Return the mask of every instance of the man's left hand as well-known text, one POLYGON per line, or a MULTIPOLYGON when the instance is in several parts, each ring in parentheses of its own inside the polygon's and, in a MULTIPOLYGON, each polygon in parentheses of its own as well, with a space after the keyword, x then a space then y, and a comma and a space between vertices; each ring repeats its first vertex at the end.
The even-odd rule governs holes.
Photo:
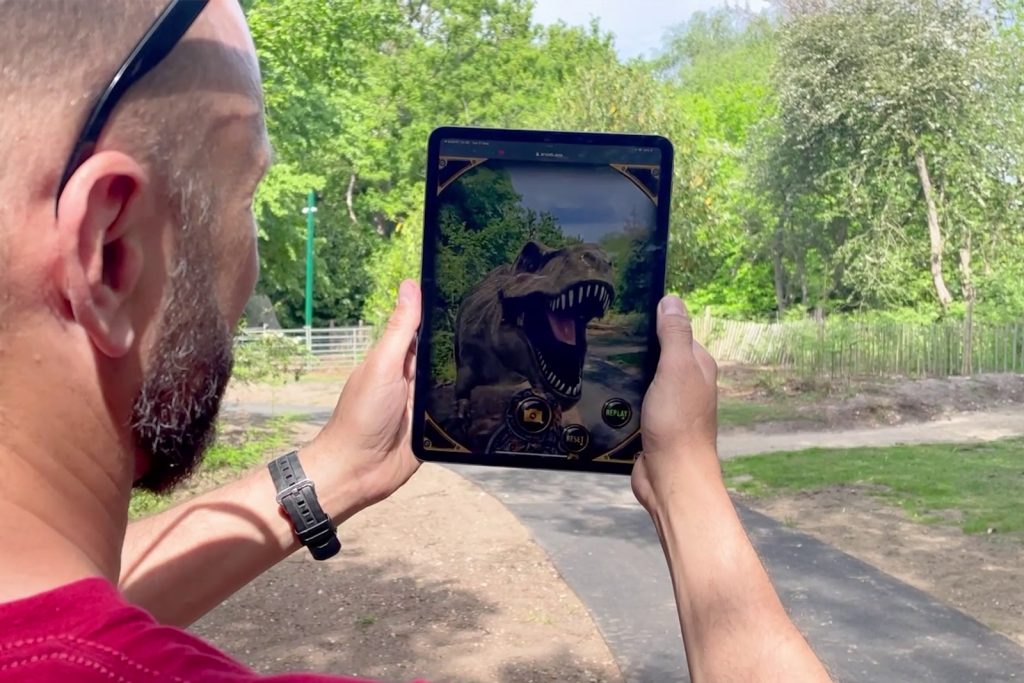
POLYGON ((411 451, 411 421, 416 359, 415 342, 421 316, 421 293, 415 281, 407 280, 400 285, 397 305, 387 324, 384 334, 348 379, 331 419, 314 440, 301 451, 300 457, 304 467, 317 486, 318 494, 325 509, 336 521, 389 496, 415 473, 420 463, 411 451), (330 505, 335 498, 344 509, 330 505))

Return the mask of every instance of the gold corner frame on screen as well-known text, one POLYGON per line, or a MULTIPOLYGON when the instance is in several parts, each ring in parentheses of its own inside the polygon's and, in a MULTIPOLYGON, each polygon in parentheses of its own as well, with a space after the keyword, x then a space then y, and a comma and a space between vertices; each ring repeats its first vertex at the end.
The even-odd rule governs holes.
POLYGON ((658 205, 658 198, 656 193, 652 194, 649 189, 644 185, 633 175, 629 171, 633 169, 641 168, 655 170, 660 170, 660 166, 654 165, 624 164, 609 164, 610 167, 614 169, 627 178, 646 196, 651 200, 656 208, 658 205))
POLYGON ((453 448, 439 448, 432 445, 427 445, 428 439, 424 438, 424 442, 423 447, 434 452, 447 453, 472 453, 460 443, 449 435, 432 417, 428 412, 424 412, 424 423, 431 426, 457 447, 453 448))
POLYGON ((445 160, 467 161, 472 162, 452 177, 442 184, 439 184, 437 191, 438 196, 450 185, 467 172, 487 162, 491 158, 447 156, 441 156, 438 161, 445 160))
POLYGON ((617 459, 613 456, 622 451, 640 436, 640 430, 636 429, 631 435, 627 437, 617 446, 606 453, 592 459, 592 462, 603 462, 623 464, 633 464, 636 458, 626 459, 617 459))

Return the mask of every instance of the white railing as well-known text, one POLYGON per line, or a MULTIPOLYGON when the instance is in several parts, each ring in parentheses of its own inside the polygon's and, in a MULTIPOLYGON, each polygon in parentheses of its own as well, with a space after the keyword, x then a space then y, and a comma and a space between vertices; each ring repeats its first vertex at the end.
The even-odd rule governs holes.
POLYGON ((374 327, 366 325, 345 327, 275 329, 263 328, 247 328, 242 330, 236 340, 241 343, 268 335, 280 335, 303 344, 306 350, 314 356, 318 364, 334 366, 353 366, 361 362, 374 340, 374 327))

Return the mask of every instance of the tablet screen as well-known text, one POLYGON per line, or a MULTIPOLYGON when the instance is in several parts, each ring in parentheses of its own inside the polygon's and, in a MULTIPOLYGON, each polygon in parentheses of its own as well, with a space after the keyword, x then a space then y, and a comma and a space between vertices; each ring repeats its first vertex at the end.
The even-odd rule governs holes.
POLYGON ((433 250, 432 272, 423 274, 432 284, 427 345, 430 373, 422 420, 422 445, 424 454, 489 454, 503 458, 524 455, 571 460, 631 463, 639 449, 639 414, 646 383, 653 291, 660 293, 664 253, 656 238, 663 151, 650 147, 449 138, 440 140, 435 188, 437 199, 426 217, 433 250))

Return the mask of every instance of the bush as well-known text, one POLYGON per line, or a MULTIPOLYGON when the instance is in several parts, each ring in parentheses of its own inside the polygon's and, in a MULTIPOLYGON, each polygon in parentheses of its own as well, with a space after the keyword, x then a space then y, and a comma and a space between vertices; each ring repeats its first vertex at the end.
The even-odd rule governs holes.
POLYGON ((293 376, 296 381, 305 373, 314 357, 301 340, 287 337, 278 332, 267 332, 259 336, 240 340, 236 343, 233 378, 246 383, 257 382, 280 383, 293 376))
POLYGON ((403 279, 410 278, 419 279, 422 255, 423 218, 421 213, 417 213, 398 225, 391 239, 383 243, 371 257, 367 265, 371 280, 370 291, 366 298, 364 309, 364 319, 374 326, 376 330, 383 330, 383 324, 394 309, 399 284, 403 279))

